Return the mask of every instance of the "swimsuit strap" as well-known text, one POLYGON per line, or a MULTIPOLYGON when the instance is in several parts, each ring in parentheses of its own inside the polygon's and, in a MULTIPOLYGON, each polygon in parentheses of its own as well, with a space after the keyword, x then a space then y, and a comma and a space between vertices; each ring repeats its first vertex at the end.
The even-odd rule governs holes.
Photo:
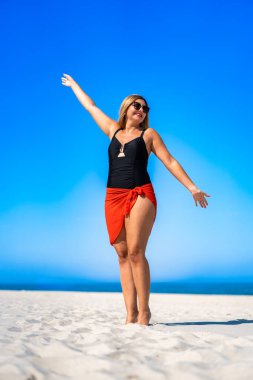
POLYGON ((143 137, 143 135, 145 131, 145 128, 142 132, 140 137, 143 137))
POLYGON ((116 134, 121 128, 120 128, 116 130, 113 136, 113 139, 116 134))

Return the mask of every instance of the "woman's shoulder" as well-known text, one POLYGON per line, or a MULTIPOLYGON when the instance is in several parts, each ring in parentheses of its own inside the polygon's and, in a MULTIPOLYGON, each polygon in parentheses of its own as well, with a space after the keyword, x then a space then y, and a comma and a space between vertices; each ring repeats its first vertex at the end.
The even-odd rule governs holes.
POLYGON ((111 140, 115 132, 119 129, 121 129, 121 128, 118 122, 115 121, 111 126, 110 129, 109 136, 108 136, 110 140, 111 140))
POLYGON ((155 137, 153 136, 157 135, 157 132, 154 128, 148 127, 145 131, 145 135, 150 138, 155 137))

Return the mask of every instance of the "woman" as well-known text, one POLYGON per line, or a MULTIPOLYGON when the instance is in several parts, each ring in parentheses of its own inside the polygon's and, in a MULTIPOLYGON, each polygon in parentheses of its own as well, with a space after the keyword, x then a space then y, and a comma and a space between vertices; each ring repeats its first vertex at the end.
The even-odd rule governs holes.
POLYGON ((170 154, 158 133, 149 126, 148 114, 149 108, 145 99, 139 95, 131 95, 125 98, 120 107, 118 122, 110 118, 99 109, 94 102, 80 87, 70 75, 63 74, 62 84, 71 88, 80 102, 91 115, 100 128, 111 140, 108 151, 109 155, 109 170, 105 201, 105 214, 110 243, 115 248, 119 262, 121 283, 127 314, 125 323, 137 323, 148 326, 151 316, 149 305, 150 285, 150 276, 149 265, 145 255, 146 246, 155 220, 157 207, 155 193, 147 171, 148 156, 153 152, 163 163, 168 170, 191 192, 196 205, 206 208, 208 204, 205 198, 211 196, 198 189, 175 158, 170 154))

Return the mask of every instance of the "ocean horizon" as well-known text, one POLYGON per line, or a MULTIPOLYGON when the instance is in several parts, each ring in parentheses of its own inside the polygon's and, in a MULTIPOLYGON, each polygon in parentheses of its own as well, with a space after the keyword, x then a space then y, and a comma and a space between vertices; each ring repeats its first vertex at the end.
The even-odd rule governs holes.
MULTIPOLYGON (((202 294, 225 295, 253 295, 253 282, 155 282, 151 283, 151 293, 186 294, 202 294)), ((73 283, 69 282, 55 283, 46 282, 44 283, 10 283, 0 284, 0 290, 43 291, 66 291, 89 292, 122 292, 122 290, 120 282, 87 282, 73 283)))

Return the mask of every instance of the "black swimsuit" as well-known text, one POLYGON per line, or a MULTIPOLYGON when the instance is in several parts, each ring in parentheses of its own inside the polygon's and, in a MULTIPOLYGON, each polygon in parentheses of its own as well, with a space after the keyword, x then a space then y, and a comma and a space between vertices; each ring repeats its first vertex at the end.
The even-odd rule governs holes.
POLYGON ((140 136, 135 138, 124 144, 124 150, 125 156, 121 157, 118 157, 121 145, 122 145, 115 135, 122 128, 119 128, 114 134, 108 148, 109 164, 109 171, 107 183, 107 188, 117 188, 132 189, 136 187, 151 183, 149 175, 147 171, 148 158, 149 156, 143 136, 145 130, 143 130, 140 136))

